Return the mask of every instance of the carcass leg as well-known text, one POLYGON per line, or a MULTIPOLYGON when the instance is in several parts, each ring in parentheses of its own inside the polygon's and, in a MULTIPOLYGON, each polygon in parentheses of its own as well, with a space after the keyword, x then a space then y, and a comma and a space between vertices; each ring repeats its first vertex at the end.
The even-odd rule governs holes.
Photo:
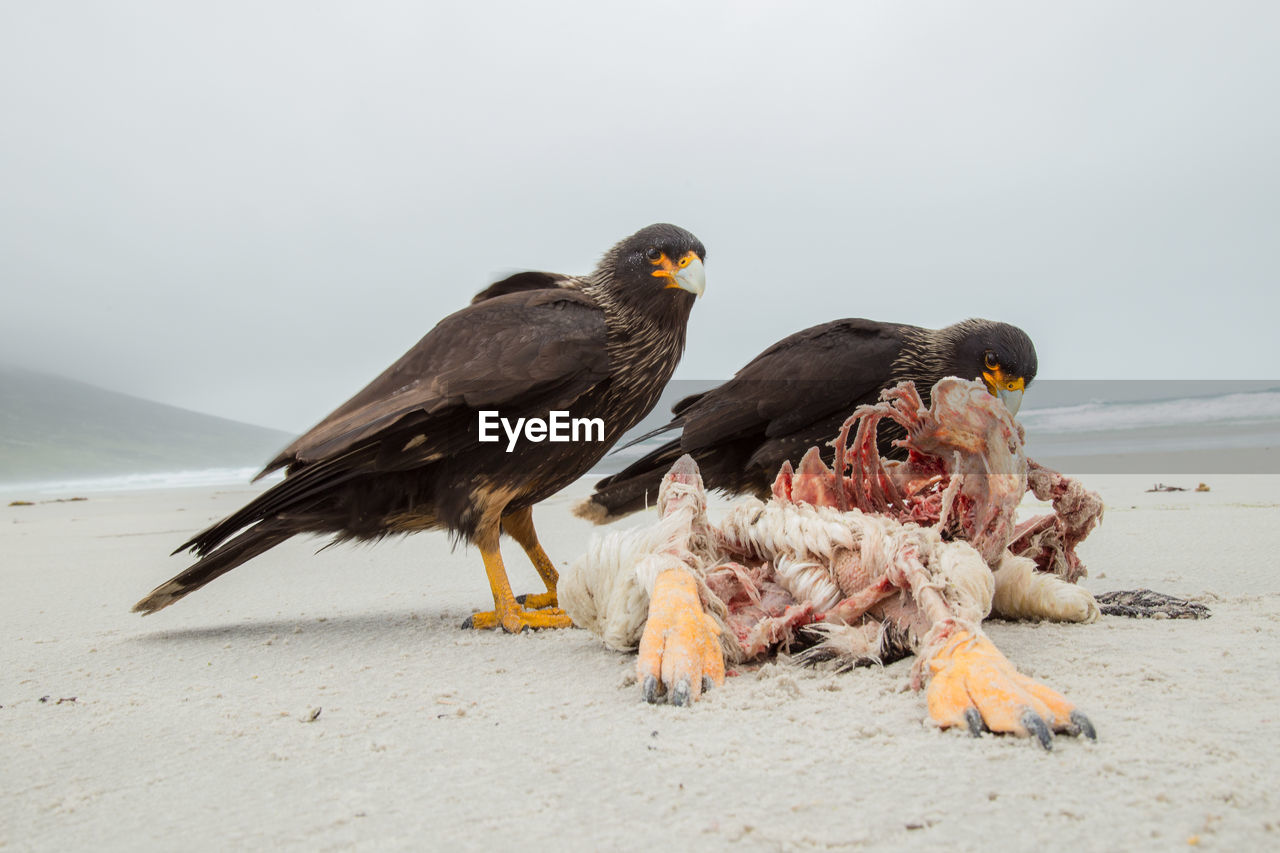
POLYGON ((656 577, 650 600, 648 619, 640 642, 637 673, 645 700, 652 703, 668 693, 672 704, 686 705, 695 700, 712 684, 723 685, 725 666, 719 639, 719 628, 713 618, 703 610, 696 581, 688 572, 670 568, 656 577))
POLYGON ((1097 738, 1089 719, 1057 692, 1019 673, 986 636, 957 629, 927 664, 933 676, 926 691, 930 715, 942 727, 966 725, 976 737, 984 727, 992 731, 1035 736, 1043 748, 1052 749, 1051 730, 1097 738))
POLYGON ((965 725, 977 736, 984 727, 992 731, 1035 736, 1042 747, 1051 749, 1053 730, 1096 737, 1090 721, 1059 693, 1021 674, 979 629, 971 613, 967 615, 932 582, 917 554, 905 549, 901 556, 902 578, 936 639, 923 641, 924 649, 937 648, 924 662, 931 676, 926 695, 931 717, 942 727, 965 725))

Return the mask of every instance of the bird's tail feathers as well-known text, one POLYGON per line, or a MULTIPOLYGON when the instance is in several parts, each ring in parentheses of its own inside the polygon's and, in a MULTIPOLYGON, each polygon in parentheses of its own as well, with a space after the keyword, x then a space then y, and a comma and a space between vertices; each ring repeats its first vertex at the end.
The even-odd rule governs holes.
POLYGON ((132 611, 149 614, 164 608, 245 562, 261 554, 291 537, 294 531, 280 527, 271 526, 268 521, 254 526, 208 553, 187 569, 159 586, 132 607, 132 611))
POLYGON ((348 464, 355 451, 299 470, 265 491, 240 509, 189 539, 173 551, 175 555, 188 549, 200 556, 205 556, 242 529, 282 515, 304 513, 314 505, 316 499, 340 484, 357 476, 356 466, 348 464))
POLYGON ((620 444, 611 451, 613 453, 629 448, 646 440, 670 431, 677 429, 682 428, 684 423, 683 419, 678 418, 633 438, 624 443, 620 444))

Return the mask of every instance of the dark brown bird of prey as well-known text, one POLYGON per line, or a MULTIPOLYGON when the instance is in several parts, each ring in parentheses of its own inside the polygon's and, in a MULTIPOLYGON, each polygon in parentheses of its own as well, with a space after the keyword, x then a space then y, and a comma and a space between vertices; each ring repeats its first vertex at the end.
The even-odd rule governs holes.
POLYGON ((622 435, 651 411, 682 355, 690 309, 704 286, 704 247, 691 233, 668 223, 646 227, 608 250, 593 273, 584 277, 522 272, 481 292, 469 307, 450 315, 375 380, 273 459, 258 477, 284 467, 286 477, 239 510, 177 548, 195 553, 199 561, 143 598, 133 609, 144 614, 159 610, 296 534, 332 534, 335 541, 375 541, 387 535, 442 528, 479 547, 494 599, 494 611, 473 614, 468 625, 517 632, 525 628, 567 627, 571 622, 556 605, 557 570, 540 545, 532 523, 531 507, 585 474, 622 435), (522 607, 513 596, 499 550, 501 532, 517 540, 546 584, 546 592, 525 597, 522 607), (561 434, 578 440, 554 441, 556 412, 562 413, 561 434), (529 424, 513 441, 507 430, 522 417, 529 424), (582 431, 572 436, 568 424, 580 422, 582 431))
MULTIPOLYGON (((831 465, 834 451, 829 444, 856 406, 876 402, 881 390, 911 379, 928 405, 929 390, 943 376, 980 380, 1016 414, 1026 385, 1036 376, 1037 358, 1032 340, 1014 325, 972 318, 938 330, 852 318, 810 327, 775 343, 738 371, 733 379, 707 392, 686 397, 673 406, 674 420, 631 443, 676 429, 680 434, 619 472, 597 483, 593 495, 576 505, 575 514, 601 524, 654 504, 662 477, 684 453, 695 459, 706 487, 731 494, 753 494, 765 500, 784 460, 796 466, 809 447, 819 446, 825 463, 831 465)), ((890 443, 902 435, 901 430, 882 423, 878 436, 880 454, 897 459, 903 452, 890 443)))

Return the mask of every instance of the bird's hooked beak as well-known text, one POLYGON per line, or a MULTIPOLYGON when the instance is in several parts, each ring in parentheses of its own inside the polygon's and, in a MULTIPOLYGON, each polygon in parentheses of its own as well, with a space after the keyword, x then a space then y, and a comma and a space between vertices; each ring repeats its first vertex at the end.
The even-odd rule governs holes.
POLYGON ((985 370, 982 375, 984 383, 991 394, 1000 398, 1012 416, 1016 415, 1020 407, 1025 389, 1025 379, 1020 376, 1014 377, 1007 374, 998 366, 991 369, 985 370))
POLYGON ((654 263, 658 268, 651 273, 656 277, 665 277, 671 280, 664 288, 679 288, 692 293, 696 296, 701 296, 705 289, 705 269, 702 261, 695 252, 689 251, 676 261, 671 261, 665 253, 654 263))

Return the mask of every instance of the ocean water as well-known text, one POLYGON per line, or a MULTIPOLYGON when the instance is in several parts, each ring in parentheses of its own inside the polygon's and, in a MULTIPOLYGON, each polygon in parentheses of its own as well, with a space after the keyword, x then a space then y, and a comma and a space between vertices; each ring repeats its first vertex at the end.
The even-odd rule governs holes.
MULTIPOLYGON (((245 468, 215 468, 152 473, 140 473, 103 477, 10 483, 3 484, 0 488, 5 495, 30 495, 34 496, 102 493, 196 487, 247 485, 258 472, 260 467, 245 468)), ((267 481, 281 479, 282 475, 276 474, 267 481)))
POLYGON ((1036 409, 1029 406, 1020 413, 1019 419, 1029 434, 1057 435, 1077 432, 1122 431, 1146 428, 1212 424, 1241 424, 1256 425, 1280 421, 1280 390, 1269 389, 1260 391, 1148 401, 1092 400, 1081 404, 1036 409))
POLYGON ((1143 462, 1142 456, 1177 454, 1184 457, 1179 465, 1186 470, 1197 470, 1196 459, 1204 460, 1198 471, 1232 473, 1280 473, 1280 454, 1268 452, 1280 448, 1280 388, 1153 400, 1091 400, 1077 404, 1026 410, 1019 417, 1026 431, 1028 455, 1038 458, 1068 459, 1090 455, 1121 457, 1110 461, 1107 471, 1152 470, 1163 462, 1143 462), (1236 452, 1230 457, 1222 451, 1236 452))

